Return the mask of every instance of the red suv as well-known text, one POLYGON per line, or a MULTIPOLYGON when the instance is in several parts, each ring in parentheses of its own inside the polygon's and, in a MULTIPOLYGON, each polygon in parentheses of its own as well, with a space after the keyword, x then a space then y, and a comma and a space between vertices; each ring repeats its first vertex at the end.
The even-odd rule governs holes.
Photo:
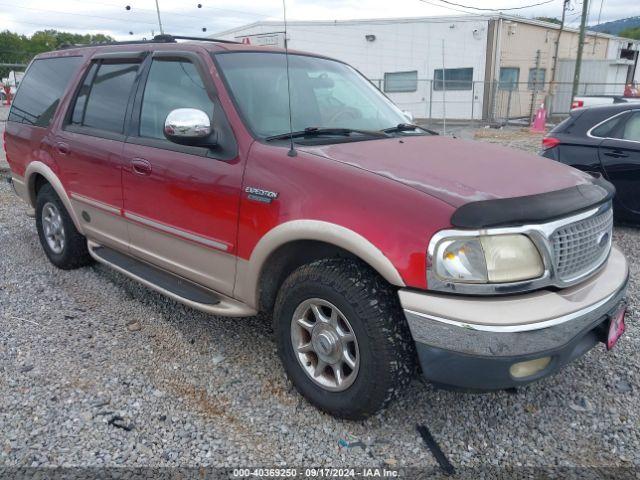
POLYGON ((553 373, 603 340, 611 348, 624 329, 624 298, 629 270, 622 254, 612 246, 612 188, 609 183, 547 159, 495 146, 442 137, 409 123, 403 113, 357 71, 342 62, 314 55, 224 42, 180 41, 166 36, 147 42, 70 48, 40 55, 31 63, 17 93, 6 128, 6 150, 16 193, 36 210, 36 226, 43 249, 52 263, 66 270, 97 260, 180 302, 211 314, 244 317, 267 311, 273 318, 276 342, 286 372, 299 391, 317 407, 343 418, 363 418, 387 404, 420 365, 423 375, 432 382, 474 390, 498 389, 518 386, 553 373))

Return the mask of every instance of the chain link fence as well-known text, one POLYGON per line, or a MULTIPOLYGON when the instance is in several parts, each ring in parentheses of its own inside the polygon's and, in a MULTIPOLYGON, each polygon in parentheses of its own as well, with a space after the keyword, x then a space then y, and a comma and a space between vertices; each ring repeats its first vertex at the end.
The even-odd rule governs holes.
MULTIPOLYGON (((430 121, 447 120, 461 120, 485 123, 529 122, 542 104, 546 107, 549 117, 563 117, 570 112, 573 83, 565 82, 555 82, 552 86, 548 82, 543 85, 527 82, 512 82, 508 83, 476 81, 461 81, 447 80, 444 84, 441 80, 421 79, 405 91, 399 92, 385 91, 384 79, 373 79, 372 82, 392 100, 402 110, 410 112, 416 118, 430 121)), ((625 87, 624 83, 580 83, 577 95, 594 96, 617 96, 622 97, 625 87)))

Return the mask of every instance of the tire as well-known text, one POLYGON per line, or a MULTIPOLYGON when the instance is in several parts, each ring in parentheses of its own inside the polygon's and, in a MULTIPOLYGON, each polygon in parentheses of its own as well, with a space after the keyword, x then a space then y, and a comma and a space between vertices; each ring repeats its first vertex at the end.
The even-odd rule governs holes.
POLYGON ((396 292, 363 262, 344 259, 324 259, 298 268, 284 282, 279 292, 274 310, 274 328, 279 354, 287 375, 299 392, 313 405, 334 416, 351 420, 363 419, 386 407, 402 387, 410 381, 415 371, 415 349, 396 292), (324 358, 330 364, 317 374, 318 361, 324 358), (333 331, 323 329, 332 322, 337 324, 333 331), (342 383, 337 383, 339 370, 342 383))
POLYGON ((69 270, 79 268, 93 263, 88 251, 86 238, 79 233, 62 202, 51 185, 45 184, 39 190, 36 201, 36 226, 40 242, 50 262, 62 270, 69 270))

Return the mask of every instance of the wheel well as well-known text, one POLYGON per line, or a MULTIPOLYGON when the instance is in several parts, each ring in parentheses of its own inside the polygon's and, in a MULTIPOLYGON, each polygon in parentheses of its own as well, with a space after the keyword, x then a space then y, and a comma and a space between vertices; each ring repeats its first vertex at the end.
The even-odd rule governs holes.
POLYGON ((273 310, 278 292, 285 279, 300 266, 311 263, 317 260, 328 258, 350 258, 362 262, 361 258, 342 248, 325 242, 310 240, 299 240, 281 246, 269 256, 262 268, 259 281, 258 306, 260 311, 269 312, 273 310))
POLYGON ((35 173, 30 181, 31 188, 30 189, 30 193, 33 200, 34 205, 39 191, 43 186, 49 183, 45 177, 39 173, 35 173))

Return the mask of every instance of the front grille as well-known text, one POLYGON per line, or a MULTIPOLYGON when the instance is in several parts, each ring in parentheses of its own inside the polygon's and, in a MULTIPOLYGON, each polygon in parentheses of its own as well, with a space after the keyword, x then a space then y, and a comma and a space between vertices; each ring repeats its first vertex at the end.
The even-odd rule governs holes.
POLYGON ((557 278, 566 282, 579 278, 594 270, 601 265, 607 256, 611 247, 611 242, 613 226, 613 212, 610 208, 604 212, 596 215, 561 227, 553 233, 550 239, 553 249, 554 266, 557 278))

